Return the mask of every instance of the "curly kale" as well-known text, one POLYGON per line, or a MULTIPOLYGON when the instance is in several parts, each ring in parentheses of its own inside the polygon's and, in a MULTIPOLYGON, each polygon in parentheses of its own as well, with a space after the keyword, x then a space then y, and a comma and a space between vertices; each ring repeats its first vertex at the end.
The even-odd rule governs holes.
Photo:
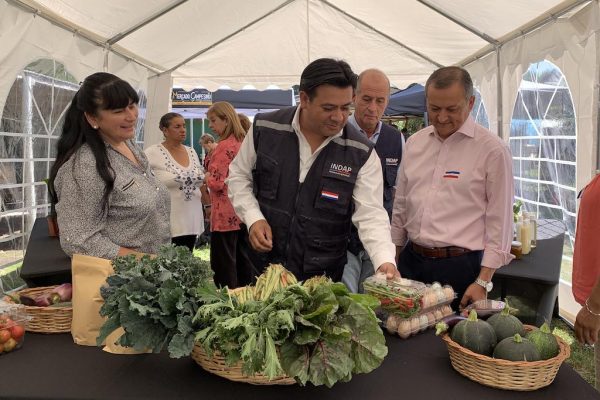
POLYGON ((96 344, 101 345, 114 330, 122 327, 125 333, 117 340, 117 344, 139 350, 151 350, 155 353, 167 348, 171 357, 178 358, 190 354, 193 347, 195 330, 191 322, 198 309, 198 295, 208 287, 214 286, 210 264, 197 258, 186 247, 163 246, 156 257, 146 255, 138 259, 133 255, 118 257, 113 261, 114 275, 107 277, 107 285, 100 290, 104 303, 100 310, 100 315, 108 317, 101 329, 96 344))

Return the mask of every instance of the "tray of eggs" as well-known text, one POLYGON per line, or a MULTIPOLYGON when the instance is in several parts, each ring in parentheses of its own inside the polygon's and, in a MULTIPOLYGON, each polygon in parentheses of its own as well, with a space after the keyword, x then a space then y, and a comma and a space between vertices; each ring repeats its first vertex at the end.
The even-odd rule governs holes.
POLYGON ((438 283, 432 283, 423 291, 421 299, 421 310, 416 314, 410 317, 404 317, 393 312, 389 312, 384 315, 380 315, 382 321, 385 321, 385 327, 388 332, 399 336, 404 339, 421 332, 433 326, 447 316, 454 314, 450 304, 456 297, 454 290, 448 285, 443 286, 438 283))

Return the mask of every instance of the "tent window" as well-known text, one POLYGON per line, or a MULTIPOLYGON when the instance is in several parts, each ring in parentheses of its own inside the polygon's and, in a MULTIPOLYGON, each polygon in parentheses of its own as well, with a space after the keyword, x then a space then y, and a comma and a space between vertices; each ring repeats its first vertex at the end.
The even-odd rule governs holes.
POLYGON ((488 116, 483 100, 479 91, 474 87, 474 92, 475 100, 473 108, 471 114, 476 122, 487 129, 490 127, 489 122, 488 116))
MULTIPOLYGON (((30 231, 36 218, 47 216, 49 209, 49 198, 45 181, 56 156, 56 144, 61 132, 66 111, 79 86, 78 82, 65 68, 62 64, 50 59, 41 59, 29 64, 15 80, 8 95, 0 121, 0 275, 10 269, 18 268, 24 256, 30 231)), ((140 102, 135 141, 143 148, 145 118, 147 98, 143 91, 138 91, 140 102)))
POLYGON ((79 86, 73 76, 65 70, 63 65, 53 60, 41 59, 30 64, 16 78, 9 92, 0 120, 0 271, 6 268, 20 265, 27 243, 28 236, 35 218, 47 215, 49 203, 47 188, 44 179, 48 177, 51 166, 56 154, 56 144, 63 124, 65 111, 79 86))
POLYGON ((575 235, 576 210, 576 124, 574 108, 570 91, 564 75, 557 66, 547 61, 542 61, 530 65, 522 78, 512 116, 509 143, 513 158, 513 169, 515 180, 515 197, 523 202, 526 209, 537 213, 538 218, 562 220, 566 227, 565 243, 561 273, 561 278, 567 282, 571 281, 573 243, 575 235))

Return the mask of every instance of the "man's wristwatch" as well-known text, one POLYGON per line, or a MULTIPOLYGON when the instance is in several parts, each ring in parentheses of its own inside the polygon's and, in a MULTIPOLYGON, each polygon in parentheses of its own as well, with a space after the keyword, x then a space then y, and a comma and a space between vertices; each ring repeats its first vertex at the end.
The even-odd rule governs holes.
POLYGON ((486 281, 478 277, 475 282, 477 284, 483 287, 486 291, 488 294, 493 288, 493 283, 490 281, 486 281))

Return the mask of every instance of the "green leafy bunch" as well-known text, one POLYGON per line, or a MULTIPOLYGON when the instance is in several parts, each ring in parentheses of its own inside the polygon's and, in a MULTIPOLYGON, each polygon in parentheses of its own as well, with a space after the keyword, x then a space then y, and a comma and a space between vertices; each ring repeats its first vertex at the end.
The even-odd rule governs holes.
POLYGON ((107 278, 107 285, 102 287, 100 292, 104 301, 99 315, 108 317, 101 329, 96 344, 101 345, 112 332, 121 327, 126 332, 115 342, 122 346, 131 347, 137 350, 151 350, 157 353, 167 347, 171 357, 178 358, 190 354, 194 343, 194 331, 192 320, 198 308, 197 297, 204 288, 214 286, 212 279, 213 273, 208 262, 196 258, 186 247, 163 246, 156 257, 146 255, 138 259, 133 255, 118 257, 113 261, 114 274, 107 278))
POLYGON ((380 365, 387 353, 384 337, 373 309, 379 305, 378 300, 368 295, 351 294, 344 285, 327 280, 315 281, 309 280, 304 285, 295 284, 275 293, 263 301, 249 300, 242 304, 223 290, 208 291, 200 297, 204 304, 198 309, 195 320, 202 329, 195 336, 210 356, 216 351, 223 355, 229 365, 241 361, 244 374, 250 375, 261 373, 272 379, 282 374, 294 377, 302 386, 309 382, 315 385, 326 385, 330 387, 337 382, 350 380, 353 374, 370 372, 380 365))
POLYGON ((513 205, 513 215, 515 224, 518 220, 518 217, 521 211, 521 209, 523 204, 521 200, 517 200, 513 205))

